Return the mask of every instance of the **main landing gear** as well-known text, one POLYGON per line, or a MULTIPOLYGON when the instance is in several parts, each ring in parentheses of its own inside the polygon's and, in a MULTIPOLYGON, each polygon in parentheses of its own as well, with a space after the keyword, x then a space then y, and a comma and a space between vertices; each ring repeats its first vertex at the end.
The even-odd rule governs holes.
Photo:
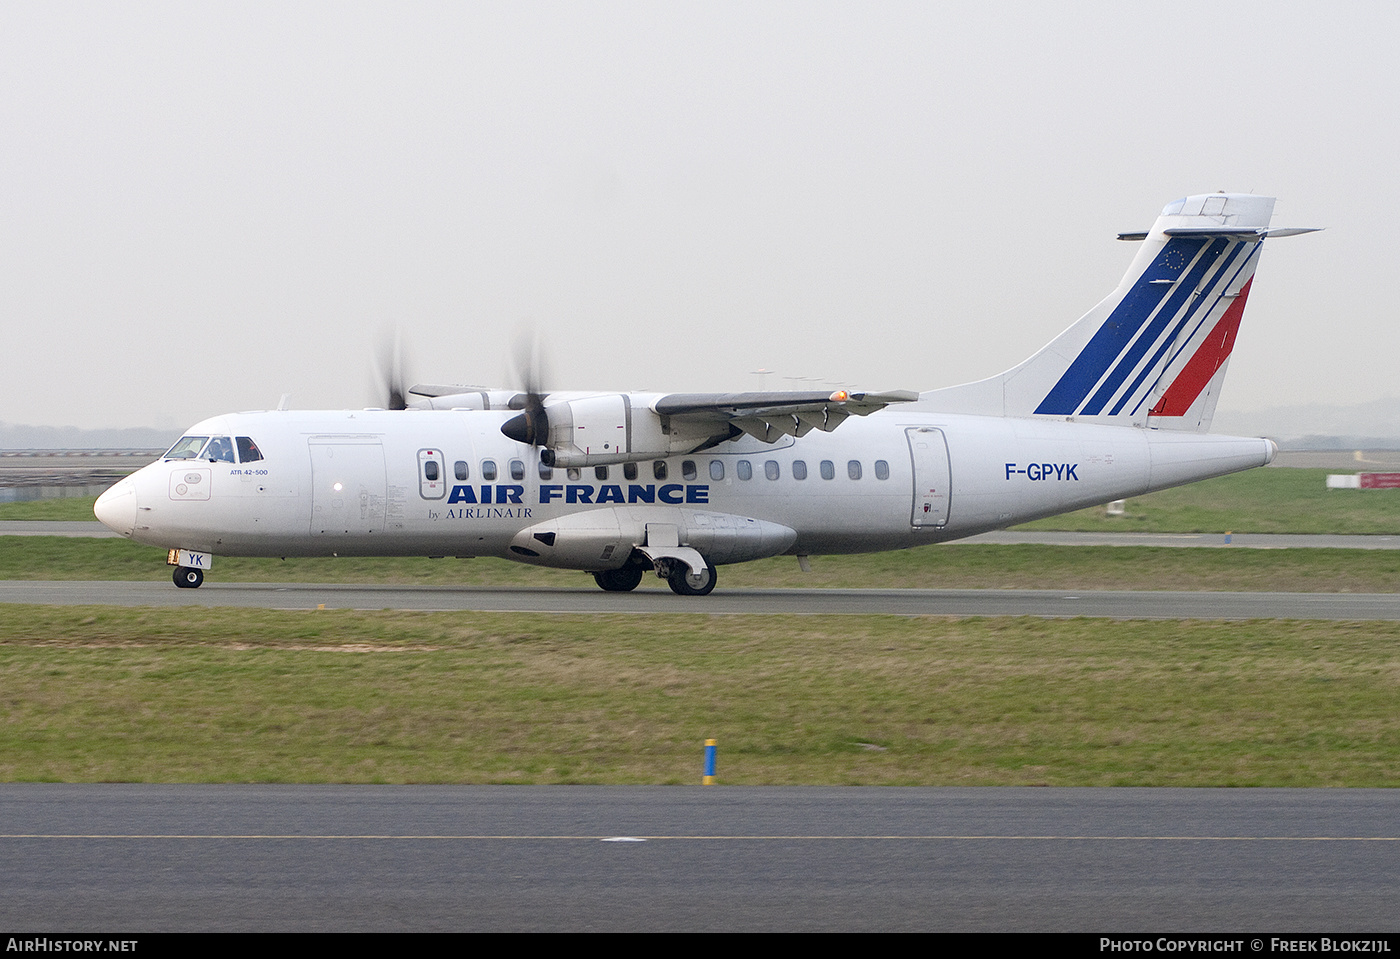
POLYGON ((176 567, 173 573, 174 586, 181 588, 198 588, 204 580, 204 574, 202 570, 188 567, 176 567))
POLYGON ((636 565, 629 565, 618 569, 594 572, 593 575, 598 586, 606 591, 626 592, 635 589, 640 583, 643 577, 643 567, 636 565))
MULTIPOLYGON (((666 580, 674 593, 684 596, 704 596, 713 591, 716 583, 716 569, 710 564, 700 574, 694 574, 684 562, 670 558, 660 560, 657 565, 657 574, 666 580)), ((640 583, 644 574, 644 565, 630 564, 619 569, 598 571, 592 574, 598 586, 605 591, 622 592, 634 590, 640 583)))
POLYGON ((713 565, 707 565, 705 569, 698 574, 692 573, 689 567, 683 563, 674 562, 667 576, 668 583, 674 593, 684 596, 704 596, 713 591, 716 583, 716 571, 713 565))

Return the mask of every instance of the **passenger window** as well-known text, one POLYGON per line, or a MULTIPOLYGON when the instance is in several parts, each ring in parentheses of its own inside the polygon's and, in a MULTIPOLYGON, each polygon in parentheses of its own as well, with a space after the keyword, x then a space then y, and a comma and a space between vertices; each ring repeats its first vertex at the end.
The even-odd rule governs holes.
POLYGON ((566 470, 567 479, 571 482, 579 482, 581 479, 581 469, 576 467, 571 467, 566 470))
POLYGON ((600 481, 606 481, 609 477, 609 467, 605 465, 601 465, 594 468, 595 478, 600 481))
POLYGON ((497 466, 494 460, 487 459, 482 461, 481 471, 483 480, 490 482, 496 480, 497 476, 497 466))
POLYGON ((857 460, 852 460, 848 462, 848 475, 851 480, 860 480, 862 477, 862 468, 861 463, 857 460))
POLYGON ((539 477, 543 480, 548 480, 552 478, 553 471, 552 467, 547 464, 541 459, 537 465, 537 470, 539 477))
POLYGON ((469 477, 469 468, 466 461, 456 461, 454 464, 454 474, 456 479, 460 481, 466 481, 469 477))
POLYGON ((752 467, 750 462, 746 460, 738 460, 736 467, 737 476, 740 480, 747 481, 752 478, 752 467))
POLYGON ((509 463, 510 473, 512 480, 521 481, 525 478, 525 467, 523 461, 518 459, 513 459, 509 463))
POLYGON ((424 463, 424 475, 427 480, 432 481, 438 480, 440 475, 438 462, 429 460, 424 463))
POLYGON ((792 474, 794 479, 800 481, 807 479, 807 467, 805 461, 801 460, 795 460, 792 465, 792 474))
POLYGON ((656 480, 663 480, 667 478, 668 473, 666 461, 658 460, 653 462, 653 475, 656 480))
POLYGON ((830 480, 834 479, 835 471, 833 462, 829 460, 822 460, 820 463, 820 475, 823 480, 830 480))
POLYGON ((624 478, 630 481, 635 481, 638 477, 638 465, 634 462, 629 462, 624 464, 624 478))
POLYGON ((780 475, 779 465, 776 461, 769 460, 764 463, 765 476, 769 480, 778 480, 780 475))
POLYGON ((723 462, 718 460, 711 460, 709 466, 709 474, 712 480, 719 481, 724 479, 725 475, 725 471, 723 462))
POLYGON ((247 463, 259 461, 263 460, 263 456, 255 443, 250 437, 242 436, 236 438, 240 462, 247 463))
POLYGON ((229 437, 213 437, 204 451, 202 458, 212 462, 222 462, 231 463, 235 462, 232 442, 229 437))
POLYGON ((686 460, 682 462, 682 478, 687 481, 692 481, 696 479, 698 475, 697 467, 695 462, 690 460, 686 460))
POLYGON ((878 480, 889 480, 889 465, 887 461, 881 460, 875 461, 875 475, 878 480))

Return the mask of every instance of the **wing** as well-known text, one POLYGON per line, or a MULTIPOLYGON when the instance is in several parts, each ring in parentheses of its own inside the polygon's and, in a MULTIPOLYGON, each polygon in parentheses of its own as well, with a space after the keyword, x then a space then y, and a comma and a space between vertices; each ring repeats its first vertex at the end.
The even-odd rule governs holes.
POLYGON ((832 431, 850 415, 868 415, 892 403, 916 401, 919 395, 906 391, 875 393, 830 392, 797 392, 702 394, 548 394, 540 411, 515 417, 501 426, 501 433, 520 443, 542 446, 541 461, 558 466, 594 466, 662 458, 708 449, 745 434, 771 444, 786 436, 801 436, 813 429, 832 431))
POLYGON ((850 392, 842 390, 831 393, 794 391, 788 392, 758 392, 719 394, 667 394, 653 403, 652 408, 656 413, 684 426, 706 424, 731 427, 730 434, 736 429, 767 443, 777 442, 783 436, 801 437, 813 429, 831 431, 851 415, 864 416, 882 409, 891 404, 917 401, 918 394, 910 391, 850 392))

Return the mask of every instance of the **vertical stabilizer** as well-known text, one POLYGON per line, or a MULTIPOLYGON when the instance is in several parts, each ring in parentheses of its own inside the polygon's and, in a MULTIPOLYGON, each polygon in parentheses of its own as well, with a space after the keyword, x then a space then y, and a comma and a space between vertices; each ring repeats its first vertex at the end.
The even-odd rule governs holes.
POLYGON ((1147 233, 1119 235, 1121 239, 1142 241, 1141 248, 1116 290, 1034 356, 998 377, 923 394, 920 400, 947 411, 1017 416, 1201 431, 1209 427, 1273 210, 1274 198, 1237 194, 1216 194, 1184 198, 1168 205, 1147 233))

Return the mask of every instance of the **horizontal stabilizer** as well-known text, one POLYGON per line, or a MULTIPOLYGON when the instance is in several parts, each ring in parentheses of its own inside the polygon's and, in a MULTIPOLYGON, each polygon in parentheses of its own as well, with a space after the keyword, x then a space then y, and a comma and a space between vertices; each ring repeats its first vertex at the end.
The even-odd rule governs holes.
MULTIPOLYGON (((1243 230, 1223 226, 1219 227, 1179 228, 1164 230, 1165 235, 1175 237, 1228 237, 1246 240, 1255 240, 1270 237, 1286 237, 1321 231, 1322 228, 1279 228, 1243 230)), ((1146 239, 1149 233, 1145 232, 1118 233, 1117 239, 1121 241, 1141 241, 1146 239)))

